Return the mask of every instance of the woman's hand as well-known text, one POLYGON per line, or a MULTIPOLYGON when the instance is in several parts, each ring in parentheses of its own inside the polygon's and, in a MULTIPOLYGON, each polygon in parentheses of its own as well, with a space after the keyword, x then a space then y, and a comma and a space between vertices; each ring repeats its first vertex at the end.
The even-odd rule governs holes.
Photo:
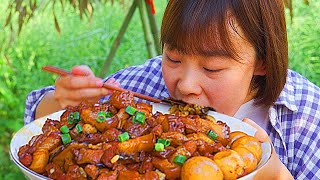
MULTIPOLYGON (((102 88, 103 84, 103 80, 95 76, 91 69, 88 66, 83 65, 79 66, 72 67, 71 75, 64 76, 56 80, 56 89, 54 93, 54 97, 59 103, 62 109, 69 105, 74 106, 78 105, 82 101, 86 100, 87 101, 97 101, 104 96, 112 93, 112 91, 105 88, 102 88)), ((120 87, 120 84, 115 81, 115 79, 110 79, 105 83, 120 87)))
MULTIPOLYGON (((91 69, 88 66, 82 65, 80 66, 76 66, 72 68, 71 75, 63 76, 57 79, 55 83, 56 89, 46 94, 42 99, 38 105, 36 109, 35 117, 36 119, 60 110, 64 108, 69 105, 74 106, 79 105, 79 103, 85 100, 88 101, 97 101, 104 96, 112 93, 114 91, 102 88, 103 84, 103 80, 95 76, 91 69)), ((121 87, 119 83, 115 81, 112 77, 111 79, 104 83, 119 87, 121 87)))
POLYGON ((277 154, 276 153, 271 141, 268 135, 265 130, 258 125, 253 121, 249 119, 246 118, 242 121, 254 127, 258 131, 255 133, 255 137, 261 142, 268 142, 270 143, 272 147, 272 151, 271 156, 267 164, 261 168, 254 178, 256 180, 268 179, 279 180, 289 180, 294 179, 287 168, 286 167, 280 160, 277 154))

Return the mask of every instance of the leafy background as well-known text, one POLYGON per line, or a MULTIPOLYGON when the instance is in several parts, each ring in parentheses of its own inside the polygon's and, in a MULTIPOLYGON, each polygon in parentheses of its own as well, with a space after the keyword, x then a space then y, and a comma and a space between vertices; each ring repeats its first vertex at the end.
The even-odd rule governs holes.
MULTIPOLYGON (((11 162, 8 154, 10 140, 15 132, 23 126, 23 117, 24 105, 26 96, 31 90, 40 88, 54 83, 57 76, 41 72, 41 67, 48 64, 67 69, 75 65, 81 64, 85 64, 91 67, 96 74, 98 74, 109 52, 113 41, 116 37, 119 29, 126 13, 131 3, 120 4, 115 1, 114 3, 98 4, 93 4, 94 12, 91 22, 87 17, 80 21, 78 13, 74 8, 66 6, 63 11, 61 6, 56 6, 55 11, 56 16, 59 21, 61 32, 60 34, 56 31, 51 9, 49 8, 40 12, 36 12, 35 16, 26 24, 18 37, 12 37, 8 29, 3 28, 6 20, 7 7, 10 0, 3 0, 0 4, 0 106, 0 179, 24 179, 18 168, 11 162), (9 48, 5 46, 9 41, 10 37, 15 39, 9 48)), ((288 9, 287 11, 287 24, 289 43, 289 50, 290 68, 297 71, 305 76, 320 87, 320 1, 316 0, 309 0, 309 7, 301 1, 294 1, 293 6, 293 17, 291 22, 288 9)), ((143 63, 147 58, 147 54, 142 27, 138 11, 136 11, 132 20, 117 52, 110 66, 109 73, 112 73, 122 68, 132 65, 143 63)), ((161 19, 166 3, 161 0, 156 1, 156 16, 159 26, 161 23, 161 19)))

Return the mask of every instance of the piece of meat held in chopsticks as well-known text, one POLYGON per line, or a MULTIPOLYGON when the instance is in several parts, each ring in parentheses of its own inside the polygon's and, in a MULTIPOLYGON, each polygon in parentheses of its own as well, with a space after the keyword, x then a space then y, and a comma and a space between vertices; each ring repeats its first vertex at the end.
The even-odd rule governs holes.
MULTIPOLYGON (((131 117, 128 113, 125 112, 125 108, 129 106, 136 108, 133 100, 133 95, 129 92, 122 92, 116 91, 111 95, 109 103, 97 103, 89 105, 83 105, 80 109, 80 115, 84 123, 90 124, 96 128, 101 132, 103 132, 109 129, 114 128, 122 129, 125 124, 127 119, 131 117), (98 119, 103 116, 105 116, 105 119, 101 120, 98 119)), ((146 105, 140 104, 137 108, 140 111, 145 113, 148 117, 152 115, 151 112, 152 109, 150 105, 146 105)))
POLYGON ((134 95, 132 93, 124 91, 125 92, 115 91, 114 91, 110 98, 110 103, 118 109, 124 108, 128 106, 135 106, 134 99, 134 95))

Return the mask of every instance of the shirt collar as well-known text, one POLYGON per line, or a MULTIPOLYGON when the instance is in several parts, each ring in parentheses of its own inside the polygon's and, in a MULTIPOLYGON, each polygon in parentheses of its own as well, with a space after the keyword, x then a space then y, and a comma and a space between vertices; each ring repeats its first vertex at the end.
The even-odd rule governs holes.
POLYGON ((284 87, 284 88, 280 94, 280 95, 275 103, 275 105, 283 105, 285 106, 292 111, 297 111, 298 109, 297 105, 295 103, 295 90, 293 85, 294 83, 290 77, 290 70, 288 70, 288 74, 287 81, 284 87))

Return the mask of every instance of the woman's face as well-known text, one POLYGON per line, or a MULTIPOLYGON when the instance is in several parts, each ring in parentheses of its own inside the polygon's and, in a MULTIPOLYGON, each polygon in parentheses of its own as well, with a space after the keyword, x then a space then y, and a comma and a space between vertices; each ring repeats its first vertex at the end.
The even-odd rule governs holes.
POLYGON ((226 55, 218 50, 213 50, 210 56, 195 55, 189 54, 184 54, 180 53, 176 50, 172 50, 166 45, 164 45, 163 56, 162 69, 165 82, 170 94, 173 98, 180 99, 189 103, 212 107, 218 112, 233 116, 242 104, 252 99, 255 93, 254 91, 251 91, 250 86, 253 75, 265 75, 265 71, 264 67, 261 63, 257 63, 255 51, 253 47, 244 39, 240 37, 241 31, 237 33, 232 30, 230 36, 234 48, 239 57, 240 58, 236 60, 231 57, 226 55))

